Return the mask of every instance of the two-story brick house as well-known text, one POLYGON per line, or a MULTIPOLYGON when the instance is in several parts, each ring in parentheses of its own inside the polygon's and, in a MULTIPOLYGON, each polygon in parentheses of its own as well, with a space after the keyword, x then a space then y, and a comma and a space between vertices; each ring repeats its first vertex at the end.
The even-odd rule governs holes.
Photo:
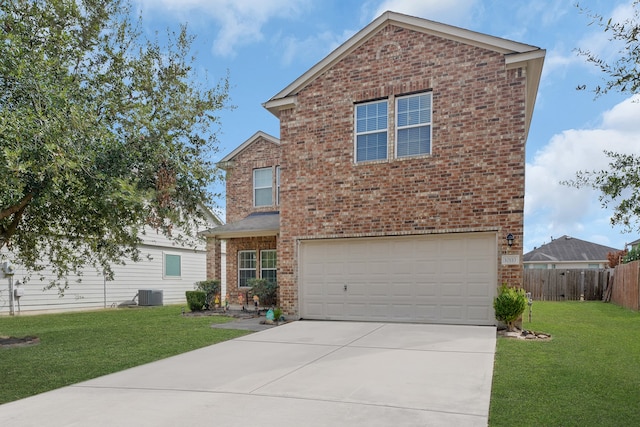
POLYGON ((521 284, 525 156, 525 145, 546 51, 536 47, 387 11, 263 105, 280 119, 280 140, 259 132, 222 160, 227 172, 227 225, 212 230, 211 235, 227 241, 227 289, 234 302, 249 277, 277 277, 280 304, 286 312, 302 318, 476 324, 494 324, 493 299, 500 283, 521 284))

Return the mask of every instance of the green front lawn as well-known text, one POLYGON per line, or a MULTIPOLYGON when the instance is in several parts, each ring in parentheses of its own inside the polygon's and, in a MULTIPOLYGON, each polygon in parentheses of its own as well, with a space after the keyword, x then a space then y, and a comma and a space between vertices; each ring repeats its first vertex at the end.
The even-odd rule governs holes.
POLYGON ((0 404, 143 364, 244 335, 247 331, 212 329, 210 325, 217 322, 227 322, 229 318, 215 316, 201 317, 182 317, 180 305, 142 308, 109 310, 30 316, 0 317, 0 335, 20 337, 34 335, 40 338, 40 344, 21 348, 0 348, 0 404))
POLYGON ((640 314, 609 304, 597 302, 534 302, 532 323, 528 323, 526 311, 523 328, 550 333, 553 339, 547 342, 532 342, 498 338, 490 410, 490 426, 624 426, 640 425, 640 314))

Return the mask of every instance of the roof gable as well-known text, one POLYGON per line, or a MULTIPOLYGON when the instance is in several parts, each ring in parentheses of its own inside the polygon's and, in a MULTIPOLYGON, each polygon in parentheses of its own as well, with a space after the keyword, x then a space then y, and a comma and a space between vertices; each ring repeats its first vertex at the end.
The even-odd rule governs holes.
POLYGON ((584 262, 593 261, 607 261, 607 253, 618 251, 617 249, 578 239, 565 235, 525 254, 523 258, 524 262, 557 262, 580 261, 584 262))
POLYGON ((226 165, 226 163, 230 162, 238 155, 258 140, 263 139, 269 142, 279 145, 281 140, 264 132, 258 131, 248 139, 219 161, 218 164, 220 167, 224 169, 226 165))
POLYGON ((294 107, 297 101, 296 96, 299 92, 328 70, 387 26, 392 25, 479 47, 500 53, 505 56, 505 65, 507 69, 525 68, 527 81, 526 106, 526 133, 528 131, 541 75, 544 58, 546 51, 537 47, 473 31, 399 13, 387 11, 361 30, 298 78, 262 105, 277 117, 279 111, 294 107))

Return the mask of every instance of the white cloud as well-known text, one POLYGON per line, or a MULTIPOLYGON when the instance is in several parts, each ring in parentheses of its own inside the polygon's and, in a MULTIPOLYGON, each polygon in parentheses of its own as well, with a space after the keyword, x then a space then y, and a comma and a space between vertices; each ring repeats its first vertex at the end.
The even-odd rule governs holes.
POLYGON ((263 37, 262 28, 272 18, 282 18, 287 19, 299 16, 303 9, 309 4, 309 0, 161 0, 138 0, 146 9, 157 13, 159 8, 182 17, 186 17, 193 14, 203 14, 214 21, 220 28, 213 43, 212 49, 213 53, 222 56, 233 56, 238 47, 261 41, 263 37))
POLYGON ((604 155, 603 150, 640 155, 640 94, 622 102, 602 114, 601 125, 594 129, 570 129, 554 135, 546 146, 536 152, 532 162, 526 165, 525 215, 527 219, 528 240, 540 244, 540 239, 567 234, 576 236, 592 233, 597 242, 604 244, 612 244, 602 239, 601 232, 606 227, 610 228, 609 222, 610 212, 601 208, 597 191, 587 188, 578 189, 560 184, 561 181, 574 179, 577 171, 603 170, 608 168, 609 158, 604 155))
POLYGON ((450 0, 446 1, 438 0, 424 0, 420 1, 412 0, 384 0, 374 13, 374 18, 388 10, 409 15, 421 17, 427 19, 455 25, 461 25, 469 20, 471 15, 470 12, 476 4, 478 0, 450 0))
POLYGON ((547 52, 545 56, 542 77, 543 82, 547 80, 552 74, 558 74, 564 77, 570 66, 584 64, 584 60, 578 56, 575 52, 564 53, 561 47, 547 52))

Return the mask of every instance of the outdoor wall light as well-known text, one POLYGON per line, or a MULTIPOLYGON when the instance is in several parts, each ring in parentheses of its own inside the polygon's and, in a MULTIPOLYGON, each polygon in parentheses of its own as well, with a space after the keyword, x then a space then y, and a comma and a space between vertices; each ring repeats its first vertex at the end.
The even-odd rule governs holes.
POLYGON ((515 238, 514 238, 513 234, 509 233, 506 237, 507 243, 510 248, 513 244, 515 238))

